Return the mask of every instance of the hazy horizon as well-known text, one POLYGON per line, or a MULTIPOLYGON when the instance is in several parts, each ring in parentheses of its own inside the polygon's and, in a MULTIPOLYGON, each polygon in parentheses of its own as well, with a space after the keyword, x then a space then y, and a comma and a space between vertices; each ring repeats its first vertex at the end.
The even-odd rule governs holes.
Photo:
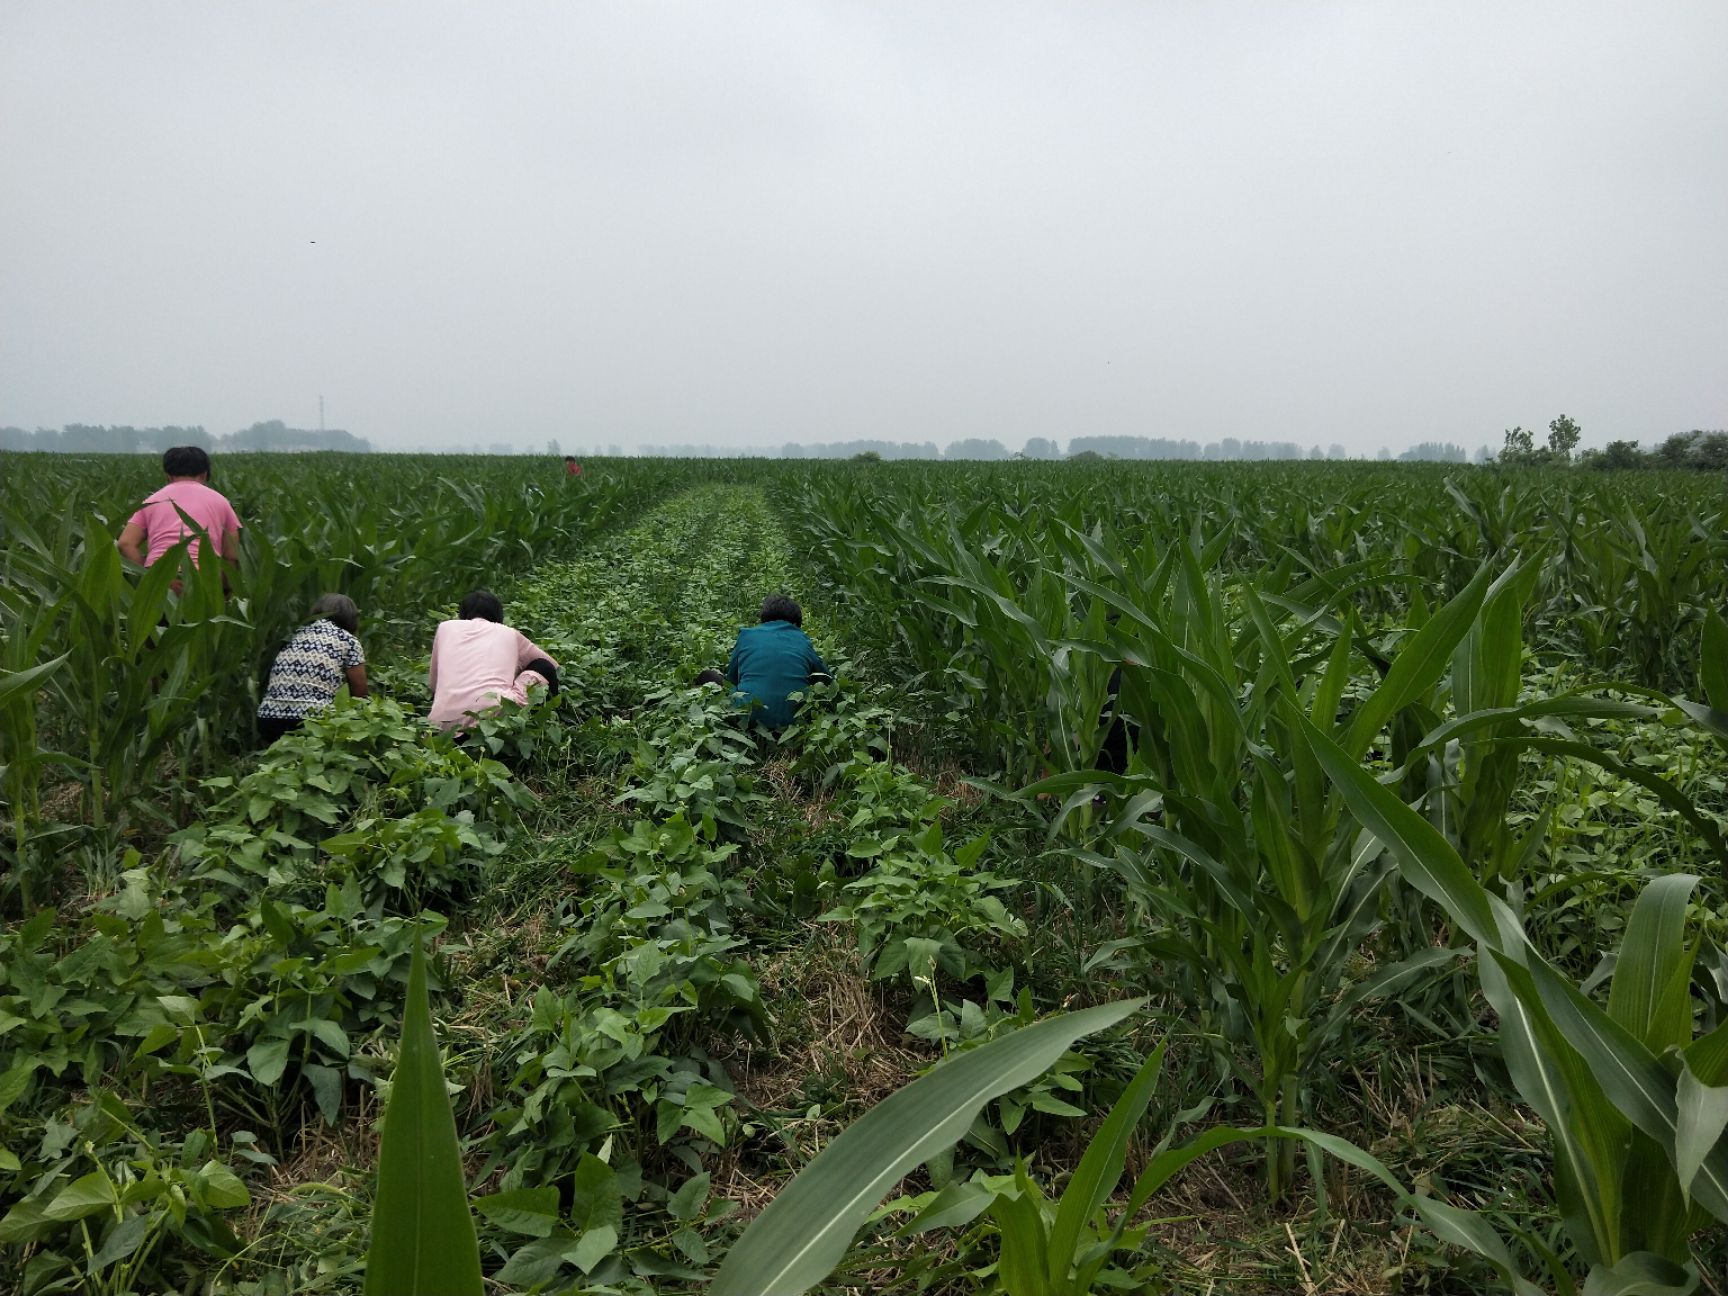
POLYGON ((1576 418, 1589 446, 1728 425, 1728 78, 1728 5, 1198 5, 655 3, 79 6, 11 0, 0 22, 0 425, 197 424, 219 435, 268 419, 345 428, 382 450, 557 441, 567 449, 993 440, 1097 436, 1288 441, 1368 455, 1430 441, 1496 446, 1502 428, 1576 418))

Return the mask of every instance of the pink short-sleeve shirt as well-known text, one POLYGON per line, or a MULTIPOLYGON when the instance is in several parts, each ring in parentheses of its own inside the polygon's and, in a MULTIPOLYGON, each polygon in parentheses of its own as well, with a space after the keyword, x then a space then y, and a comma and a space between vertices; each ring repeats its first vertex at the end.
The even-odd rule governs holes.
POLYGON ((149 496, 127 523, 141 527, 146 535, 145 566, 153 564, 174 545, 192 533, 185 524, 181 511, 202 529, 210 540, 195 547, 192 558, 196 564, 209 544, 214 544, 219 554, 230 535, 237 534, 242 525, 231 505, 223 495, 203 483, 191 480, 177 480, 169 483, 149 496))

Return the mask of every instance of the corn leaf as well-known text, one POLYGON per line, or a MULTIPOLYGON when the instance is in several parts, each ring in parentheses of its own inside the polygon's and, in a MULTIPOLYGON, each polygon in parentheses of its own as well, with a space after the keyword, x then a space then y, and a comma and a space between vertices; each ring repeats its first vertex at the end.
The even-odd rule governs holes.
POLYGON ((1582 1296, 1688 1296, 1697 1291, 1697 1274, 1691 1265, 1681 1266, 1647 1252, 1637 1252, 1623 1258, 1613 1266, 1597 1266, 1592 1269, 1582 1290, 1582 1296))
POLYGON ((33 694, 53 673, 66 663, 70 654, 69 653, 24 670, 0 674, 0 706, 17 697, 33 694))
POLYGON ((1699 879, 1691 874, 1673 874, 1650 881, 1636 901, 1619 950, 1608 1001, 1609 1016, 1649 1048, 1658 1053, 1671 1045, 1680 1047, 1692 1039, 1692 1015, 1689 986, 1693 954, 1685 939, 1684 924, 1690 896, 1699 879))
MULTIPOLYGON (((1568 1042, 1578 1051, 1616 1108, 1665 1150, 1671 1162, 1676 1159, 1679 1118, 1676 1099, 1676 1083, 1656 1055, 1539 958, 1532 956, 1528 968, 1544 1007, 1568 1042)), ((1691 1188, 1694 1199, 1718 1219, 1728 1220, 1728 1144, 1720 1141, 1705 1151, 1691 1188)))
POLYGON ((384 1122, 371 1246, 367 1255, 365 1296, 479 1296, 482 1290, 477 1240, 468 1204, 457 1136, 429 1008, 423 950, 417 933, 413 952, 399 1056, 384 1122))
POLYGON ((1691 1187, 1710 1149, 1719 1144, 1728 1128, 1728 1086, 1713 1086, 1702 1083, 1689 1067, 1683 1069, 1677 1083, 1678 1125, 1675 1168, 1682 1190, 1689 1198, 1691 1187))
POLYGON ((1076 1039, 1121 1022, 1146 1002, 1138 998, 1047 1018, 958 1056, 900 1089, 861 1117, 825 1147, 759 1215, 733 1247, 709 1288, 709 1296, 799 1296, 823 1280, 840 1260, 872 1206, 907 1172, 960 1140, 986 1102, 1043 1074, 1076 1039))
POLYGON ((1394 715, 1426 692, 1444 674, 1455 648, 1473 626, 1492 579, 1492 569, 1484 565, 1461 592, 1435 614, 1399 652, 1383 681, 1355 714, 1343 747, 1358 761, 1368 749, 1376 735, 1394 715))
POLYGON ((1428 822, 1379 783, 1346 752, 1306 720, 1297 721, 1327 775, 1339 789, 1357 820, 1393 851, 1407 880, 1442 906, 1473 939, 1492 946, 1500 943, 1494 912, 1488 896, 1446 839, 1428 822))
POLYGON ((1705 615, 1702 633, 1700 668, 1700 683, 1705 699, 1711 708, 1719 712, 1728 712, 1728 623, 1716 610, 1708 610, 1705 615))
POLYGON ((1062 1195, 1051 1232, 1048 1257, 1051 1283, 1058 1284, 1065 1279, 1085 1224, 1102 1209, 1122 1175, 1131 1138, 1153 1095, 1166 1047, 1162 1043, 1134 1077, 1092 1140, 1062 1195))

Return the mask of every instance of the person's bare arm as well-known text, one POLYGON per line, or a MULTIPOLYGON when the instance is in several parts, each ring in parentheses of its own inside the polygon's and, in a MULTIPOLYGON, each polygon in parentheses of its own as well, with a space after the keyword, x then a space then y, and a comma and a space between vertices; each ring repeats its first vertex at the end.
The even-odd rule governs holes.
POLYGON ((237 564, 239 555, 238 531, 230 530, 225 533, 221 543, 220 550, 221 557, 230 564, 237 564))
POLYGON ((369 689, 365 665, 363 663, 346 668, 346 676, 351 696, 357 698, 365 698, 369 696, 369 689))
POLYGON ((147 536, 143 527, 129 522, 123 528, 117 540, 117 547, 124 558, 137 565, 143 565, 145 553, 144 544, 147 536))

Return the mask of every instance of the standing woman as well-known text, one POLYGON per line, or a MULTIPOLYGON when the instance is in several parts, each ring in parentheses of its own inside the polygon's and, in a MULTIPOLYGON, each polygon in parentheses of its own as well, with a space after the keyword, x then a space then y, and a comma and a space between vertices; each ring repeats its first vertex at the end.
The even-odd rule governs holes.
POLYGON ((211 463, 208 453, 198 445, 169 448, 161 459, 166 484, 148 497, 129 519, 116 541, 120 553, 134 564, 152 565, 176 544, 194 533, 185 519, 189 518, 207 537, 191 548, 192 561, 197 566, 212 547, 228 565, 238 560, 238 534, 242 525, 228 499, 210 487, 211 463))
POLYGON ((327 708, 344 682, 353 697, 369 695, 363 650, 356 636, 359 620, 356 604, 344 594, 324 594, 312 605, 310 622, 298 629, 274 661, 257 719, 259 733, 267 745, 301 724, 307 716, 327 708))

